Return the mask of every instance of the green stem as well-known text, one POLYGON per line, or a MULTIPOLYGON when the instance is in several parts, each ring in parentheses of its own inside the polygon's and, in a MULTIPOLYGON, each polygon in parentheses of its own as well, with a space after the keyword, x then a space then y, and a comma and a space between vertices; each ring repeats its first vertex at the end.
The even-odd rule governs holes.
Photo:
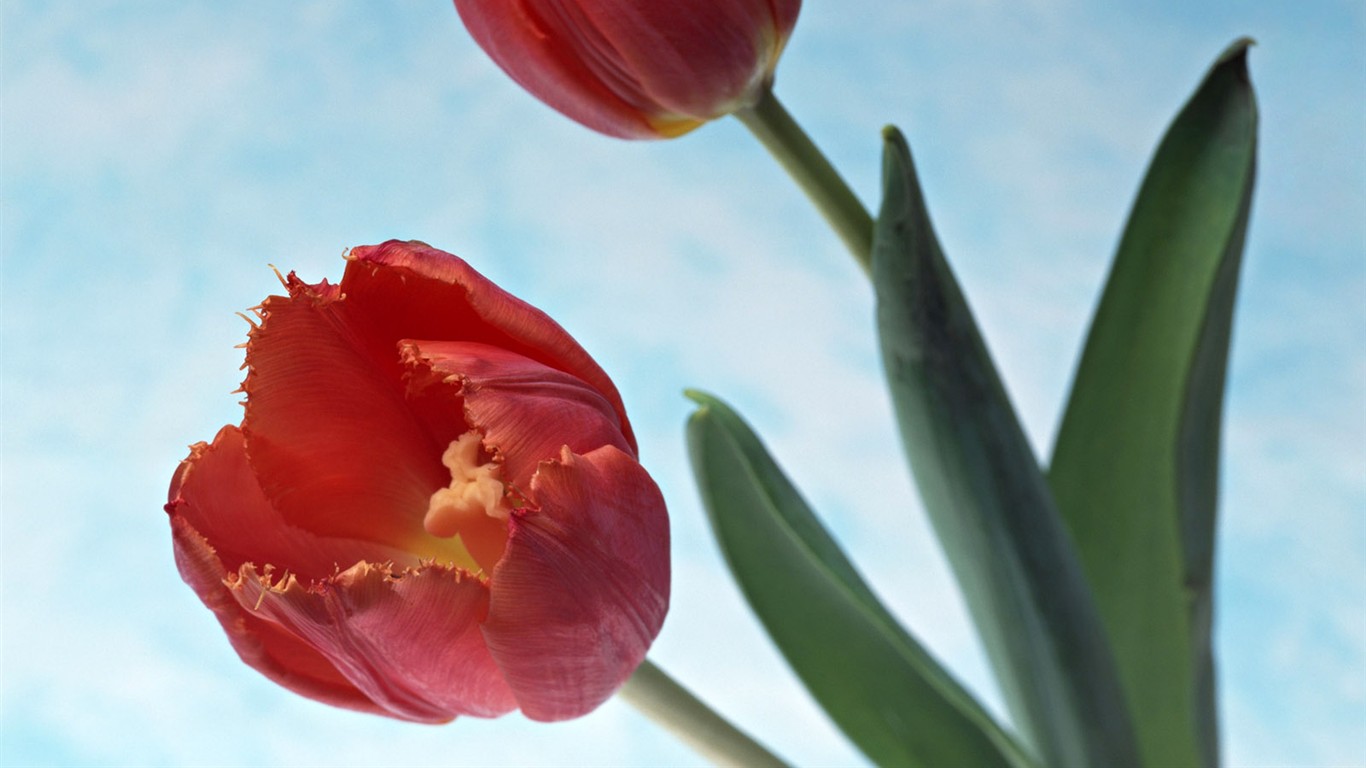
POLYGON ((864 271, 870 274, 873 221, 866 209, 826 158, 768 88, 757 103, 734 114, 759 140, 796 182, 836 232, 864 271))
POLYGON ((786 768, 786 764, 761 745, 716 713, 647 659, 641 664, 622 689, 620 695, 641 712, 666 728, 700 754, 718 766, 769 768, 786 768))

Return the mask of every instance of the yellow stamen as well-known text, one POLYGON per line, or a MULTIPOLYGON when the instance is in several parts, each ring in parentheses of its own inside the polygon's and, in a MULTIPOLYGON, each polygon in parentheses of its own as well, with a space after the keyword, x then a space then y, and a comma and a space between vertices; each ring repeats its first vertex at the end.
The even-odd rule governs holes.
POLYGON ((424 529, 433 536, 445 538, 457 535, 464 524, 477 522, 482 518, 491 518, 502 521, 507 520, 510 513, 504 502, 504 485, 498 477, 500 467, 493 462, 479 463, 480 435, 471 430, 451 442, 443 454, 442 462, 451 472, 451 485, 432 494, 424 521, 424 529))

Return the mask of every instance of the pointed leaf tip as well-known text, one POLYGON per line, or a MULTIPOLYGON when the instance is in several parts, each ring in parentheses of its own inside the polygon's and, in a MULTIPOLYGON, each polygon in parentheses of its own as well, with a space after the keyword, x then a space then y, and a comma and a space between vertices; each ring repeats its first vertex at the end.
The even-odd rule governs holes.
POLYGON ((1251 39, 1242 37, 1222 52, 1161 140, 1135 200, 1079 363, 1050 463, 1049 481, 1080 553, 1113 645, 1140 733, 1146 763, 1215 766, 1219 763, 1214 659, 1210 640, 1213 606, 1213 570, 1222 407, 1233 310, 1256 170, 1257 109, 1245 58, 1251 39))
POLYGON ((701 390, 693 388, 685 388, 682 392, 685 398, 692 401, 699 406, 706 406, 716 399, 707 393, 701 390))
POLYGON ((1245 65, 1247 52, 1249 48, 1257 44, 1255 39, 1249 36, 1243 36, 1230 43, 1221 53, 1217 58, 1215 62, 1215 67, 1221 66, 1234 61, 1241 59, 1245 65))
POLYGON ((936 238, 907 142, 897 130, 885 131, 884 197, 875 232, 873 274, 882 357, 902 439, 920 495, 964 593, 1011 712, 1029 742, 1046 764, 1130 766, 1138 764, 1136 741, 1106 637, 1076 555, 1037 462, 968 305, 936 238))

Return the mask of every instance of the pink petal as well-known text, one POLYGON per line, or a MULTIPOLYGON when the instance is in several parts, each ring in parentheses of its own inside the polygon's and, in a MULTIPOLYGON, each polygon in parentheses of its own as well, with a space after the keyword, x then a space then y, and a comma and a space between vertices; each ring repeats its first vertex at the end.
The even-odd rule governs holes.
POLYGON ((350 301, 337 295, 336 286, 307 287, 291 275, 289 297, 271 297, 262 305, 264 321, 251 332, 247 349, 246 412, 243 424, 247 455, 266 496, 287 522, 327 536, 368 540, 404 549, 423 536, 422 522, 431 493, 449 482, 449 474, 439 461, 444 445, 436 445, 414 419, 404 400, 396 347, 391 341, 386 358, 348 322, 341 309, 350 301))
POLYGON ((588 713, 616 691, 641 661, 661 626, 667 609, 669 590, 669 531, 663 498, 646 472, 632 457, 611 445, 578 456, 564 450, 558 462, 544 464, 532 481, 532 490, 540 509, 513 513, 507 553, 494 571, 484 636, 523 712, 531 719, 548 721, 576 717, 588 713))
POLYGON ((417 559, 403 551, 364 540, 323 537, 287 523, 269 503, 247 460, 243 435, 235 426, 224 426, 211 444, 200 443, 191 447, 191 455, 179 467, 172 482, 167 509, 175 517, 181 518, 209 543, 224 566, 217 579, 248 561, 289 571, 307 579, 321 578, 365 560, 417 565, 417 559))
POLYGON ((596 0, 592 2, 545 0, 510 3, 499 0, 455 0, 456 8, 473 38, 507 74, 543 102, 595 130, 623 138, 657 138, 677 135, 754 101, 762 84, 768 81, 800 8, 800 0, 736 0, 720 3, 645 3, 634 0, 596 0))
POLYGON ((532 476, 541 462, 557 458, 563 446, 580 455, 608 444, 630 454, 634 449, 625 440, 618 415, 599 391, 573 376, 506 350, 477 343, 441 341, 417 341, 404 343, 404 359, 412 367, 409 376, 409 391, 421 393, 430 388, 449 392, 422 398, 440 403, 463 397, 467 422, 481 431, 484 443, 503 463, 504 480, 527 494, 532 476))
POLYGON ((243 609, 276 623, 317 649, 355 686, 391 716, 421 722, 443 722, 459 715, 490 717, 510 712, 517 705, 484 643, 478 626, 488 610, 488 591, 484 584, 458 569, 433 564, 401 571, 364 563, 309 586, 288 576, 272 586, 271 576, 246 564, 231 582, 234 597, 243 609))
POLYGON ((625 100, 617 89, 611 88, 589 68, 570 39, 555 33, 523 3, 500 0, 455 0, 455 7, 472 37, 499 67, 526 90, 548 105, 589 128, 611 136, 633 139, 659 138, 666 134, 651 124, 651 110, 643 109, 638 99, 625 100))
POLYGON ((261 619, 242 609, 224 583, 226 572, 222 562, 204 537, 186 520, 169 508, 176 562, 183 579, 217 618, 242 661, 276 683, 303 696, 334 706, 378 714, 386 713, 354 686, 323 656, 310 646, 272 622, 261 619))
POLYGON ((801 7, 801 0, 768 0, 774 14, 775 26, 778 32, 780 41, 784 43, 791 34, 797 21, 801 7))
POLYGON ((542 8, 546 22, 575 48, 578 55, 602 82, 627 101, 637 100, 645 112, 676 114, 702 120, 715 119, 741 105, 735 102, 748 99, 767 71, 765 40, 774 36, 773 19, 767 0, 696 3, 639 2, 635 0, 597 0, 593 2, 551 2, 532 3, 542 8))
POLYGON ((389 241, 378 245, 352 248, 340 291, 347 297, 341 306, 349 328, 365 329, 393 352, 399 339, 430 339, 477 342, 505 349, 571 375, 597 390, 616 413, 633 454, 637 448, 619 394, 607 375, 567 332, 541 311, 502 290, 457 257, 418 242, 389 241))

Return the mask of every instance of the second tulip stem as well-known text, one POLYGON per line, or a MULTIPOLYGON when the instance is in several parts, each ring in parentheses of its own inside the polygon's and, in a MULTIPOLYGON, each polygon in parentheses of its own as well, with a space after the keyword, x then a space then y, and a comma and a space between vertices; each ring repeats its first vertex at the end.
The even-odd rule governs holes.
POLYGON ((621 690, 621 697, 651 719, 665 727, 700 754, 718 766, 765 768, 786 768, 786 764, 764 747, 723 718, 647 659, 640 665, 621 690))
POLYGON ((873 220, 867 210, 831 164, 768 88, 755 105, 735 112, 736 117, 751 131, 797 183, 837 233, 866 274, 870 273, 873 220))

